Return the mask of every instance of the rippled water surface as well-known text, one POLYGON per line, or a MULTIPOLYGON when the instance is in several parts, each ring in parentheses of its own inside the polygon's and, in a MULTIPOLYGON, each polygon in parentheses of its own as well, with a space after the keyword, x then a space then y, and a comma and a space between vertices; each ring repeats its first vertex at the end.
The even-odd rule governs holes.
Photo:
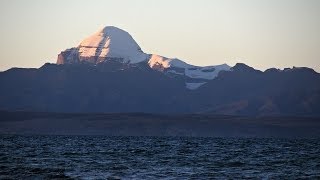
POLYGON ((2 135, 0 141, 0 179, 28 179, 59 178, 92 179, 153 179, 192 178, 196 179, 219 178, 255 178, 264 179, 303 178, 320 179, 320 139, 311 140, 277 139, 236 139, 202 138, 153 137, 112 137, 78 136, 20 136, 2 135))

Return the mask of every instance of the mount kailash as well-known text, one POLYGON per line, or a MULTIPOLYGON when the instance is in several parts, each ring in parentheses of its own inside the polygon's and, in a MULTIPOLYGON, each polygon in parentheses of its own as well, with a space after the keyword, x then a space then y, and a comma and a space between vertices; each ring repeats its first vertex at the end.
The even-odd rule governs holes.
POLYGON ((303 116, 320 117, 320 75, 312 69, 304 67, 280 69, 272 68, 263 71, 257 70, 242 63, 239 63, 232 67, 225 64, 201 67, 188 64, 181 60, 143 52, 139 46, 129 33, 116 27, 108 26, 86 38, 77 46, 61 52, 58 56, 56 64, 47 63, 39 68, 13 68, 0 73, 0 110, 15 111, 83 113, 120 113, 135 112, 169 114, 188 114, 192 113, 209 114, 223 114, 241 116, 303 116))

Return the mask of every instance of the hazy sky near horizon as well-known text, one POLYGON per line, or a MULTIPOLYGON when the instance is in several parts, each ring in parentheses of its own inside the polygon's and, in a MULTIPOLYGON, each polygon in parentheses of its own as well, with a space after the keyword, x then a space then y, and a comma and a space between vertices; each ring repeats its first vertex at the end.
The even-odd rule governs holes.
POLYGON ((0 57, 0 71, 15 67, 39 67, 47 62, 55 63, 58 53, 68 48, 77 46, 83 39, 107 25, 116 26, 129 32, 141 47, 144 52, 170 57, 176 57, 194 65, 214 65, 226 63, 232 66, 238 62, 242 62, 261 70, 273 67, 281 68, 296 66, 304 66, 313 68, 320 73, 320 0, 171 0, 60 0, 0 0, 0 7, 0 46, 1 50, 0 57))

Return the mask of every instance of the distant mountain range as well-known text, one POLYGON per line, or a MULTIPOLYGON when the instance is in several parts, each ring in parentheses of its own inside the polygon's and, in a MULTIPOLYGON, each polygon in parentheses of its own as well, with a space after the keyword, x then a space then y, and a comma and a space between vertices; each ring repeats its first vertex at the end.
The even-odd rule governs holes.
POLYGON ((254 116, 309 116, 320 117, 320 74, 309 68, 289 68, 282 70, 272 68, 263 72, 241 63, 231 67, 226 64, 202 67, 188 64, 181 60, 174 58, 168 58, 158 55, 144 53, 129 33, 115 27, 106 27, 82 41, 79 46, 63 51, 58 55, 57 64, 46 64, 38 69, 31 69, 13 68, 0 73, 0 109, 12 111, 19 110, 26 111, 59 112, 102 112, 106 113, 115 112, 122 113, 133 112, 156 113, 195 113, 254 116))

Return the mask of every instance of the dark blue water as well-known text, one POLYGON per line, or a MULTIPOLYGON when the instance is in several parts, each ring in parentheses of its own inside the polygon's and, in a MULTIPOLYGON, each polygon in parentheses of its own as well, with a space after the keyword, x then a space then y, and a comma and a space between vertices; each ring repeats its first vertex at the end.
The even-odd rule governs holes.
POLYGON ((303 178, 320 179, 320 140, 268 139, 236 139, 202 138, 153 137, 104 137, 82 136, 16 136, 2 135, 0 141, 0 179, 50 179, 54 178, 63 179, 73 178, 78 179, 151 179, 193 178, 197 179, 220 178, 230 178, 237 179, 241 178, 278 179, 290 178, 289 179, 303 178))

